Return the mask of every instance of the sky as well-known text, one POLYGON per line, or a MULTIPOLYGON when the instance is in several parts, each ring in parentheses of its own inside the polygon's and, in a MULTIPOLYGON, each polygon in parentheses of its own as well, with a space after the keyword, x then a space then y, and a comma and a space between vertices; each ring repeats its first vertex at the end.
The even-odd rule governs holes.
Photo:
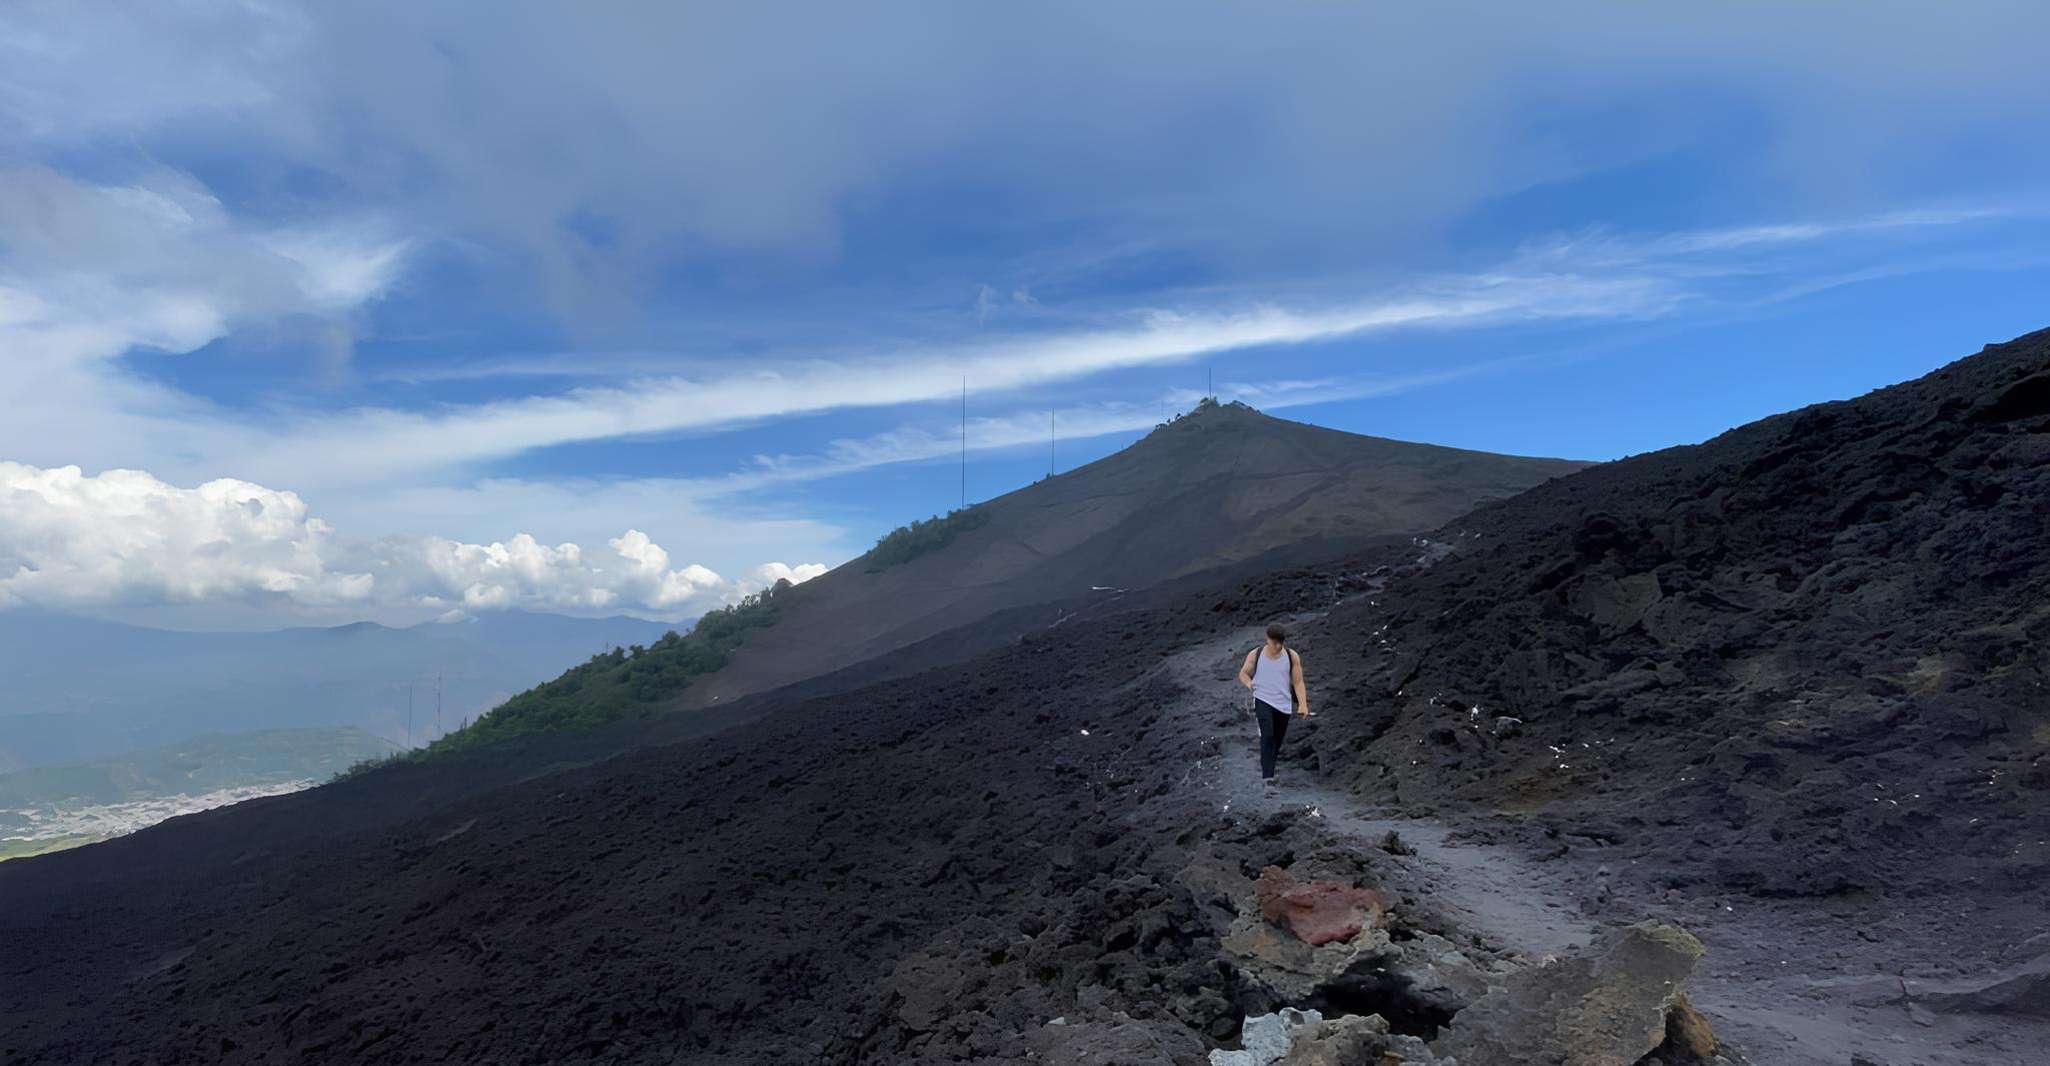
POLYGON ((190 629, 426 619, 508 609, 686 619, 784 578, 802 581, 860 553, 891 527, 960 505, 964 380, 968 500, 987 498, 1118 450, 1206 393, 1336 429, 1485 450, 1603 460, 1702 439, 1761 416, 1903 380, 2050 322, 2049 7, 2035 2, 1641 4, 558 4, 18 3, 0 12, 0 610, 58 610, 190 629))

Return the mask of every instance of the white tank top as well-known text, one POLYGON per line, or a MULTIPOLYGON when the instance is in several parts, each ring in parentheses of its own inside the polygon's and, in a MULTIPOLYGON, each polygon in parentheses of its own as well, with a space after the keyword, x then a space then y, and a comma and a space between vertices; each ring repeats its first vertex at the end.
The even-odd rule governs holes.
POLYGON ((1291 674, 1293 655, 1285 646, 1279 659, 1268 659, 1263 644, 1255 653, 1255 665, 1252 691, 1256 698, 1283 714, 1292 714, 1293 706, 1291 674))

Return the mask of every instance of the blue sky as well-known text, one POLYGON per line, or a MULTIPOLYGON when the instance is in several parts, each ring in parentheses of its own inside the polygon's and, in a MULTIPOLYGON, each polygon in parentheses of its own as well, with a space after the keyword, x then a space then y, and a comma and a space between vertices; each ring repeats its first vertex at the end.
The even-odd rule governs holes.
POLYGON ((958 503, 959 387, 968 378, 970 496, 996 495, 1044 474, 1050 409, 1063 469, 1120 449, 1216 379, 1219 394, 1332 428, 1489 450, 1602 459, 1698 440, 1766 413, 1874 389, 2049 322, 2050 204, 2044 194, 2050 74, 2033 51, 2050 26, 2042 5, 1858 3, 1671 5, 1030 5, 493 6, 170 2, 145 8, 25 3, 0 12, 0 379, 12 400, 0 440, 0 609, 30 605, 196 627, 424 617, 509 607, 679 617, 855 555, 890 527, 958 503))

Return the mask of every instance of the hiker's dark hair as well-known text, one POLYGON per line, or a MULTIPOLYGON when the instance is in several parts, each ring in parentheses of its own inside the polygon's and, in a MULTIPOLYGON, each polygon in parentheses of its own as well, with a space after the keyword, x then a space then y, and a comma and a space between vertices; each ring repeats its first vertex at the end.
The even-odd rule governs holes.
POLYGON ((1285 644, 1287 637, 1286 631, 1280 624, 1276 623, 1268 626, 1266 630, 1266 637, 1278 644, 1285 644))

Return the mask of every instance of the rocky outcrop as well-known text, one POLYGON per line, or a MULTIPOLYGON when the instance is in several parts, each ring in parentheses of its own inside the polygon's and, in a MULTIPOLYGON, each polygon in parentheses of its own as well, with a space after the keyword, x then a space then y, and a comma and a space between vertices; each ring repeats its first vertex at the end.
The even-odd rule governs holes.
POLYGON ((1349 1066, 1393 1064, 1429 1064, 1435 1059, 1423 1039, 1391 1032, 1388 1021, 1378 1015, 1347 1015, 1325 1019, 1318 1011, 1285 1008, 1275 1013, 1246 1019, 1240 1049, 1216 1049, 1209 1054, 1209 1066, 1349 1066))
POLYGON ((1455 944, 1429 933, 1398 944, 1364 933, 1358 945, 1335 943, 1312 948, 1258 920, 1263 937, 1247 924, 1225 946, 1257 944, 1261 953, 1237 956, 1252 977, 1324 1003, 1368 1001, 1378 995, 1405 1012, 1412 1027, 1428 1016, 1419 1005, 1437 1003, 1450 1023, 1433 1042, 1395 1028, 1383 1013, 1324 1014, 1291 1008, 1246 1019, 1239 1048, 1211 1052, 1210 1066, 1387 1066, 1430 1063, 1436 1066, 1504 1066, 1522 1063, 1550 1063, 1559 1066, 1740 1066, 1742 1058, 1720 1045, 1707 1020, 1689 1004, 1682 990, 1704 950, 1698 940, 1678 927, 1648 922, 1612 932, 1582 953, 1509 974, 1494 983, 1455 944), (1310 972, 1318 963, 1337 968, 1310 972))
POLYGON ((1288 1056, 1297 1039, 1316 1030, 1323 1019, 1318 1012, 1284 1008, 1276 1013, 1246 1018, 1239 1037, 1240 1048, 1212 1050, 1209 1055, 1210 1066, 1271 1066, 1288 1056))
POLYGON ((1389 981, 1399 987, 1402 996, 1414 1010, 1430 1015, 1452 1016, 1487 994, 1490 987, 1489 978, 1471 957, 1444 937, 1428 933, 1423 933, 1397 945, 1398 956, 1385 968, 1389 981))
POLYGON ((1379 1015, 1349 1015, 1343 1017, 1324 1020, 1297 1041, 1281 1062, 1281 1066, 1398 1066, 1422 1066, 1434 1062, 1434 1056, 1421 1038, 1391 1032, 1388 1021, 1379 1015))
POLYGON ((1220 943, 1249 979, 1269 992, 1279 1002, 1306 1000, 1325 986, 1344 980, 1347 976, 1383 967, 1400 954, 1382 929, 1365 929, 1350 939, 1312 946, 1292 933, 1278 928, 1250 907, 1238 917, 1220 943))
POLYGON ((1254 890, 1259 909, 1268 922, 1287 929, 1312 946, 1351 939, 1364 929, 1386 927, 1387 906, 1381 895, 1374 890, 1331 881, 1299 882, 1279 867, 1269 866, 1262 870, 1254 890))
POLYGON ((1696 938, 1675 926, 1642 922, 1605 937, 1583 954, 1552 961, 1509 977, 1504 984, 1461 1012, 1434 1050, 1463 1064, 1540 1062, 1584 1066, 1634 1066, 1666 1045, 1671 1015, 1684 1011, 1681 1028, 1700 1040, 1706 1025, 1686 1006, 1682 989, 1704 949, 1696 938))
POLYGON ((1945 896, 1970 881, 2017 893, 2050 886, 2050 754, 2043 725, 2050 585, 2050 425, 2039 409, 2050 376, 2050 331, 2042 331, 1888 389, 1755 422, 1704 443, 1618 460, 1480 508, 1432 536, 1457 546, 1442 562, 1396 570, 1376 594, 1336 608, 1315 636, 1362 649, 1357 664, 1317 656, 1324 691, 1361 693, 1361 708, 1319 724, 1318 768, 1368 799, 1411 806, 1452 802, 1528 809, 1574 805, 1637 834, 1618 841, 1628 862, 1680 870, 1685 881, 1772 897, 1829 897, 1860 889, 1945 896))

